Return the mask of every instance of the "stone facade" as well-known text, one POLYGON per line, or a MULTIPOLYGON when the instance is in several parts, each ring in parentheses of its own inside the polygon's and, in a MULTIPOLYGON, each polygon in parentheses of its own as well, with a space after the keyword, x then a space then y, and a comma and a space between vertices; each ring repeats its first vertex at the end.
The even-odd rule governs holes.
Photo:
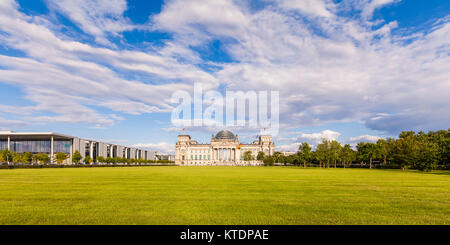
POLYGON ((175 164, 180 165, 262 165, 262 161, 243 161, 243 153, 250 150, 255 159, 260 151, 264 152, 267 155, 273 155, 275 146, 270 135, 263 135, 259 136, 259 140, 254 141, 252 144, 243 144, 239 142, 238 136, 227 130, 223 130, 212 136, 210 144, 200 144, 196 141, 191 139, 190 135, 179 135, 178 138, 175 149, 175 164))

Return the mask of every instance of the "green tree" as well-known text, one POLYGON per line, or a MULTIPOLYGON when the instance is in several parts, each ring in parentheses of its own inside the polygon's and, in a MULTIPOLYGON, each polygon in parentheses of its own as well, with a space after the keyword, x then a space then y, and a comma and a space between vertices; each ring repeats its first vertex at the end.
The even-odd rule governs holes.
POLYGON ((296 154, 290 157, 292 157, 292 163, 297 166, 298 166, 300 165, 302 161, 299 155, 300 154, 296 154))
POLYGON ((319 166, 320 168, 325 167, 325 163, 327 163, 328 161, 328 165, 329 167, 329 160, 328 156, 329 146, 329 141, 325 140, 323 140, 322 143, 318 144, 318 145, 316 148, 315 155, 318 162, 319 160, 319 166))
POLYGON ((106 161, 106 160, 103 156, 99 156, 98 158, 97 156, 97 162, 101 163, 105 163, 106 161))
POLYGON ((24 163, 31 164, 33 159, 33 154, 29 152, 25 152, 24 154, 23 152, 23 159, 24 163))
POLYGON ((13 163, 17 164, 18 163, 22 163, 24 162, 23 157, 23 155, 15 152, 12 153, 13 158, 12 156, 13 160, 13 163))
POLYGON ((340 153, 341 154, 340 158, 343 164, 344 168, 345 168, 347 164, 351 164, 355 159, 356 161, 356 153, 351 147, 349 144, 345 144, 340 153))
POLYGON ((7 149, 3 149, 5 150, 0 151, 0 156, 3 162, 7 162, 9 164, 13 159, 13 152, 7 149))
POLYGON ((50 160, 50 158, 48 154, 44 153, 39 153, 35 155, 35 159, 41 164, 45 164, 49 162, 50 160))
POLYGON ((389 138, 385 139, 380 139, 376 142, 379 152, 379 156, 383 161, 383 165, 385 166, 387 165, 387 161, 389 160, 392 153, 393 148, 395 141, 396 140, 392 138, 389 138))
POLYGON ((105 161, 107 162, 105 163, 111 164, 115 162, 114 160, 115 159, 111 157, 107 157, 105 161))
POLYGON ((5 160, 3 153, 3 150, 1 150, 0 153, 0 163, 6 162, 6 158, 5 160))
POLYGON ((448 167, 450 163, 450 129, 446 130, 440 130, 435 132, 431 131, 428 134, 428 138, 433 142, 437 144, 438 148, 438 158, 439 164, 443 165, 448 167))
POLYGON ((84 163, 87 164, 91 164, 93 161, 91 157, 90 156, 86 156, 84 159, 84 163))
POLYGON ((274 151, 273 158, 275 163, 282 163, 284 159, 283 153, 282 153, 278 151, 276 151, 275 153, 274 151))
POLYGON ((330 159, 333 163, 334 161, 334 168, 338 167, 337 166, 337 161, 339 161, 340 160, 341 150, 342 147, 340 143, 334 140, 330 142, 329 151, 330 159))
POLYGON ((77 150, 76 150, 73 155, 72 158, 72 162, 75 164, 77 164, 81 161, 82 157, 79 151, 77 150))
POLYGON ((246 161, 250 161, 254 160, 254 159, 253 155, 251 151, 245 151, 243 154, 243 160, 246 161))
POLYGON ((311 148, 307 142, 305 142, 301 144, 300 143, 298 151, 298 155, 300 159, 303 163, 303 167, 306 168, 306 163, 312 160, 312 155, 311 148))
POLYGON ((113 158, 113 163, 115 163, 116 164, 121 162, 121 158, 116 156, 116 157, 113 158))
POLYGON ((379 150, 377 144, 373 143, 360 142, 357 146, 358 151, 358 155, 360 159, 366 162, 367 160, 369 163, 369 168, 372 168, 372 161, 375 159, 379 158, 379 150))
POLYGON ((273 166, 274 164, 274 160, 273 156, 266 156, 263 160, 264 166, 273 166))
POLYGON ((437 164, 439 160, 439 145, 427 139, 425 139, 418 142, 418 146, 417 159, 416 158, 417 163, 416 168, 422 171, 430 171, 436 168, 437 164))
POLYGON ((264 160, 265 156, 265 153, 263 151, 259 151, 257 155, 257 160, 262 161, 260 160, 264 160))
POLYGON ((399 136, 400 139, 405 138, 411 137, 415 136, 415 132, 413 131, 402 131, 399 136))
POLYGON ((287 156, 285 159, 285 164, 288 165, 292 165, 294 161, 294 158, 297 156, 295 155, 289 155, 291 156, 287 156))
POLYGON ((392 161, 394 165, 395 166, 399 167, 403 170, 404 170, 414 165, 417 159, 418 144, 417 143, 413 136, 409 136, 400 138, 399 139, 395 141, 392 157, 392 161))
POLYGON ((68 154, 61 152, 57 152, 55 158, 56 156, 56 160, 58 164, 62 164, 68 157, 68 154))

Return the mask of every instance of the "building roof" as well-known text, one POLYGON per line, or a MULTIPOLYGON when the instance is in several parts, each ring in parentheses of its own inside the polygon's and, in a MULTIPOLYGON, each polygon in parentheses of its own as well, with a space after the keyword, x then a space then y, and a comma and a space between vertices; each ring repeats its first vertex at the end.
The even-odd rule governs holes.
POLYGON ((215 139, 217 139, 222 140, 220 139, 234 140, 235 138, 234 134, 230 131, 226 130, 222 130, 220 131, 216 134, 215 139))
POLYGON ((52 132, 25 132, 5 131, 0 131, 0 138, 4 138, 9 136, 14 138, 27 139, 31 139, 38 138, 43 136, 47 136, 48 137, 52 136, 56 139, 71 139, 75 137, 71 136, 52 132))

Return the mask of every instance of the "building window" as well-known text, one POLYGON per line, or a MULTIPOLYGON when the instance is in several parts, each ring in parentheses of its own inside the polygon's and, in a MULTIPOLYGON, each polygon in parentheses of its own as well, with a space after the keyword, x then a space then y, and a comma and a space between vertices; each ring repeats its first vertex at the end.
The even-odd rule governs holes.
POLYGON ((8 144, 7 140, 0 140, 0 150, 8 149, 7 148, 7 142, 8 144))
MULTIPOLYGON (((13 151, 19 153, 29 152, 34 153, 50 153, 50 141, 44 140, 42 141, 37 140, 33 141, 11 141, 10 147, 11 151, 13 151)), ((57 141, 53 142, 56 143, 56 142, 57 141)), ((70 151, 70 146, 69 149, 70 151)))
POLYGON ((62 152, 68 154, 70 154, 71 141, 54 141, 54 153, 62 152))

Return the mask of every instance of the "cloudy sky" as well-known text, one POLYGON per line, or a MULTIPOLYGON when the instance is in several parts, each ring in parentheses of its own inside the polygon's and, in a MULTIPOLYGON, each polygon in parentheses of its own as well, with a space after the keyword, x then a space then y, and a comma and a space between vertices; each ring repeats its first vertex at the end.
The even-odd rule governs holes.
MULTIPOLYGON (((343 143, 353 143, 364 140, 373 141, 381 137, 394 136, 403 130, 427 130, 447 129, 450 125, 450 1, 434 0, 283 0, 239 0, 171 0, 165 1, 94 0, 0 0, 0 130, 29 131, 52 131, 128 145, 137 145, 163 151, 172 151, 179 130, 170 123, 171 112, 175 105, 171 101, 171 95, 176 90, 192 91, 195 82, 204 84, 210 90, 276 90, 280 92, 280 131, 275 140, 278 150, 294 150, 300 142, 306 141, 315 144, 323 138, 336 139, 343 143)), ((213 130, 205 128, 188 128, 187 132, 201 142, 209 142, 213 130)), ((259 131, 245 130, 238 131, 241 141, 252 142, 259 131)))

